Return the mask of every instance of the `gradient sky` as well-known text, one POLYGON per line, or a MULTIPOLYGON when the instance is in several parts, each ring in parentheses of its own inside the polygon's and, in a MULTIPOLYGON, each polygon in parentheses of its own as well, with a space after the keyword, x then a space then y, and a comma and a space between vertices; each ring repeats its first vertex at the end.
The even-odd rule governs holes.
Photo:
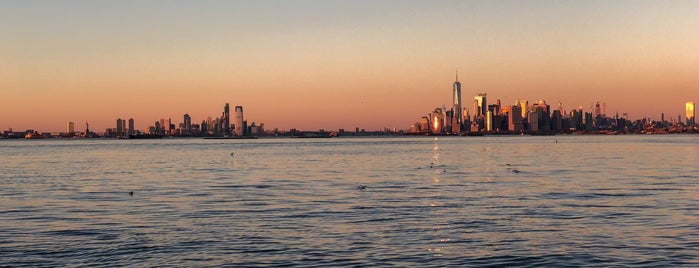
POLYGON ((520 99, 543 99, 556 107, 560 101, 566 110, 582 106, 587 110, 596 101, 606 102, 608 113, 627 112, 632 119, 644 117, 659 119, 661 111, 673 119, 684 112, 684 102, 699 100, 699 1, 319 1, 0 1, 0 129, 64 131, 66 122, 73 121, 80 130, 86 120, 97 133, 114 126, 117 118, 135 118, 138 130, 163 117, 181 123, 183 113, 189 113, 195 122, 220 115, 225 102, 244 106, 247 122, 264 122, 267 128, 331 129, 360 127, 373 130, 385 127, 404 129, 437 106, 449 105, 455 69, 459 69, 464 105, 471 108, 474 94, 487 91, 490 102, 500 98, 505 105, 520 99))

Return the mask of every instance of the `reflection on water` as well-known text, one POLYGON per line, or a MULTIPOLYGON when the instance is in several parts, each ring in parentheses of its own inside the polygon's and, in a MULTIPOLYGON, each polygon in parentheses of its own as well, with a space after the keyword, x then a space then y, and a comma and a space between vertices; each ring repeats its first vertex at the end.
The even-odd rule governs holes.
POLYGON ((698 266, 699 229, 695 228, 699 218, 699 136, 653 136, 463 137, 355 138, 296 140, 278 139, 234 140, 165 139, 161 140, 70 140, 0 141, 2 160, 0 176, 0 266, 162 266, 265 266, 288 265, 317 266, 561 266, 698 266))

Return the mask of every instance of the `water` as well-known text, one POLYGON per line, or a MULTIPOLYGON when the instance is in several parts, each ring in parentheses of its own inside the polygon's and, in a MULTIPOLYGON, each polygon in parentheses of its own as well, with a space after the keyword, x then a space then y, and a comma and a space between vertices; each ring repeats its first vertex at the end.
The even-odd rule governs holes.
POLYGON ((0 266, 94 267, 139 266, 201 267, 206 266, 297 266, 312 267, 345 266, 456 267, 513 266, 631 266, 656 267, 699 266, 699 136, 684 135, 638 136, 444 137, 222 140, 184 139, 142 140, 0 140, 0 266))

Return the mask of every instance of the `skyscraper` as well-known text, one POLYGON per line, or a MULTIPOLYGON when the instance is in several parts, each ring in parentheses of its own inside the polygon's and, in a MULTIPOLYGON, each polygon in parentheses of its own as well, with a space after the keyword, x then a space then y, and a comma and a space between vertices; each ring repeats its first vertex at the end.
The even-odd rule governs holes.
POLYGON ((485 93, 481 93, 474 97, 474 116, 486 116, 487 110, 487 94, 485 93))
POLYGON ((438 108, 434 108, 436 109, 431 113, 430 117, 431 119, 431 132, 434 134, 441 134, 443 133, 444 125, 445 113, 444 115, 443 109, 438 108))
POLYGON ((183 118, 184 128, 184 134, 187 135, 191 134, 191 126, 192 126, 191 122, 191 118, 189 114, 184 114, 183 118))
POLYGON ((125 131, 125 120, 118 118, 116 124, 116 135, 119 136, 123 136, 123 135, 125 131))
POLYGON ((165 119, 163 118, 162 117, 159 121, 159 125, 156 125, 159 134, 165 134, 165 132, 167 128, 165 124, 165 119))
POLYGON ((513 106, 512 105, 511 110, 508 114, 508 125, 509 123, 508 129, 513 132, 517 133, 521 132, 523 128, 522 119, 522 108, 519 106, 513 106))
POLYGON ((74 122, 68 122, 67 125, 66 129, 66 133, 71 134, 75 133, 74 126, 74 122))
POLYGON ((131 118, 127 121, 129 122, 128 131, 129 134, 132 135, 136 133, 135 127, 135 123, 133 118, 131 118))
POLYGON ((226 103, 224 107, 224 113, 223 117, 224 125, 224 135, 226 136, 231 134, 230 127, 230 114, 229 103, 226 103))
POLYGON ((243 116, 243 107, 241 106, 236 106, 235 109, 235 125, 235 133, 237 136, 241 136, 245 135, 245 131, 244 131, 246 127, 244 123, 243 116))
POLYGON ((455 121, 458 125, 458 129, 460 129, 463 122, 462 106, 461 101, 461 85, 459 81, 458 80, 458 70, 456 74, 456 79, 454 83, 453 84, 453 105, 452 109, 453 113, 453 118, 457 119, 455 121))
POLYGON ((518 100, 517 104, 521 109, 521 117, 524 119, 526 119, 528 115, 529 111, 529 105, 527 100, 518 100))
POLYGON ((687 102, 686 105, 686 116, 687 126, 693 126, 696 124, 695 117, 695 103, 693 102, 687 102))

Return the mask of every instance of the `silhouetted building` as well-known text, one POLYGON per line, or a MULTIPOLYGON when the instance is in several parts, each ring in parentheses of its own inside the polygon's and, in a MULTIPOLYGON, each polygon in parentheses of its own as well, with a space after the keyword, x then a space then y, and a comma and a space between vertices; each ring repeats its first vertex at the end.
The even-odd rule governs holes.
POLYGON ((128 134, 132 135, 135 134, 136 134, 135 123, 134 119, 132 118, 131 117, 128 121, 128 134))
POLYGON ((508 124, 509 122, 508 130, 517 133, 522 131, 523 129, 521 112, 522 108, 519 106, 512 106, 510 110, 511 110, 508 114, 508 124))
POLYGON ((593 130, 593 114, 591 113, 586 113, 588 112, 584 113, 584 130, 589 131, 593 130))
POLYGON ((546 132, 551 129, 550 118, 550 106, 545 103, 547 102, 541 100, 531 106, 531 110, 529 114, 529 125, 531 130, 535 132, 546 132), (530 117, 535 115, 539 118, 532 118, 530 117), (534 121, 536 124, 535 126, 534 121))
POLYGON ((451 110, 446 110, 444 124, 444 128, 445 132, 450 133, 452 133, 453 129, 453 127, 452 126, 456 118, 453 118, 453 109, 451 110))
POLYGON ((560 110, 554 110, 551 117, 551 130, 558 132, 560 132, 562 129, 563 131, 563 118, 560 110))
POLYGON ((578 110, 574 110, 570 112, 571 122, 571 127, 575 130, 582 130, 584 129, 583 120, 583 116, 582 109, 578 110))
POLYGON ((117 118, 115 133, 116 136, 124 136, 125 134, 126 125, 126 121, 120 118, 118 120, 117 118))
POLYGON ((183 118, 184 130, 184 135, 190 135, 192 131, 192 127, 191 118, 189 114, 184 114, 183 118))
POLYGON ((223 127, 224 135, 229 135, 231 134, 230 127, 230 114, 229 103, 226 103, 224 107, 224 112, 222 120, 224 125, 223 127))

